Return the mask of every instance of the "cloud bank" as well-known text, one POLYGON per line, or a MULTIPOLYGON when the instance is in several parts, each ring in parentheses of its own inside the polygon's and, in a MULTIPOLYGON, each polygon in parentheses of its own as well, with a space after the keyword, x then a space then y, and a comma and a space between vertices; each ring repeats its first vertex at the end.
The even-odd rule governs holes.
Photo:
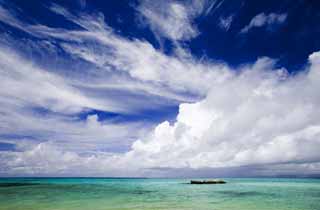
POLYGON ((175 123, 171 125, 166 121, 156 127, 151 137, 134 143, 132 153, 149 162, 149 167, 153 166, 190 168, 215 167, 227 167, 253 165, 299 163, 303 164, 308 163, 318 162, 320 157, 318 154, 320 129, 319 122, 320 117, 317 113, 317 108, 319 101, 316 91, 319 87, 319 53, 313 53, 309 58, 310 68, 295 77, 287 77, 284 69, 274 69, 272 60, 265 58, 259 59, 254 65, 244 68, 241 73, 217 85, 213 85, 206 98, 196 103, 180 104, 179 113, 175 123))

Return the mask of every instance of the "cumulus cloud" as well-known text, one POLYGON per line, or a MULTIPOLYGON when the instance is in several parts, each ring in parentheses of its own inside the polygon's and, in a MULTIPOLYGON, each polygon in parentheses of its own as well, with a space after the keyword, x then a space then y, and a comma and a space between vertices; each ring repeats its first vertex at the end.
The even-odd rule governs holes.
POLYGON ((250 21, 250 23, 241 30, 240 33, 246 33, 253 28, 260 27, 265 27, 263 26, 271 27, 275 25, 279 25, 284 23, 287 17, 287 15, 285 14, 281 14, 271 13, 269 14, 261 13, 257 15, 250 21))
POLYGON ((135 142, 131 152, 132 158, 140 158, 145 160, 145 167, 151 167, 158 166, 162 167, 181 168, 228 167, 254 165, 287 164, 293 163, 308 164, 316 166, 320 160, 317 150, 320 145, 320 116, 316 110, 320 101, 316 91, 319 87, 319 53, 313 53, 309 58, 310 68, 294 77, 287 77, 284 69, 274 69, 272 60, 265 58, 259 59, 254 65, 243 68, 240 74, 218 85, 213 85, 206 98, 196 103, 186 104, 181 104, 177 118, 175 123, 171 125, 167 122, 163 122, 156 127, 151 137, 135 142))

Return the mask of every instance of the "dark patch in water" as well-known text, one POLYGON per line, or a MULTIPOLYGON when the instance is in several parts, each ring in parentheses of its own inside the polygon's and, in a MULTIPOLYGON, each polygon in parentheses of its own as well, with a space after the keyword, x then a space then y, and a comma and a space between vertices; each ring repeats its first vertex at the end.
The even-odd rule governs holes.
POLYGON ((26 186, 39 185, 41 184, 35 183, 0 183, 0 187, 15 187, 26 186))
POLYGON ((304 195, 316 198, 320 198, 320 191, 309 191, 305 193, 304 194, 304 195))
POLYGON ((138 194, 139 195, 146 194, 154 192, 155 191, 147 190, 138 190, 140 191, 136 191, 131 194, 138 194))
POLYGON ((226 195, 233 197, 239 197, 256 196, 269 196, 272 194, 259 192, 253 191, 242 192, 236 191, 219 191, 218 193, 226 195))

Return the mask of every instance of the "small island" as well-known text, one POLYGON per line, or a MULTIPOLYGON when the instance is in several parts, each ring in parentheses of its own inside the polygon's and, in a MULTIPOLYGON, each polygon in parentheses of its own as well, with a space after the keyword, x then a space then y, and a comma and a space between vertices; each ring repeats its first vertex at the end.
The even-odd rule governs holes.
POLYGON ((201 180, 203 181, 199 180, 192 180, 191 179, 190 184, 226 184, 227 182, 223 180, 201 180))

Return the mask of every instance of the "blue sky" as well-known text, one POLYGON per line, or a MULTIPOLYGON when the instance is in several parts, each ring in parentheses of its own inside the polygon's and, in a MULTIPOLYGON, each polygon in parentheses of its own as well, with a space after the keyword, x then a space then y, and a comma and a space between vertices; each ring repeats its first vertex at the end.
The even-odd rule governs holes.
POLYGON ((320 101, 318 92, 320 78, 319 3, 315 1, 232 1, 220 0, 152 1, 148 0, 134 1, 44 1, 0 0, 0 73, 2 82, 0 90, 0 175, 6 176, 198 176, 317 176, 320 172, 320 116, 317 111, 320 101))

